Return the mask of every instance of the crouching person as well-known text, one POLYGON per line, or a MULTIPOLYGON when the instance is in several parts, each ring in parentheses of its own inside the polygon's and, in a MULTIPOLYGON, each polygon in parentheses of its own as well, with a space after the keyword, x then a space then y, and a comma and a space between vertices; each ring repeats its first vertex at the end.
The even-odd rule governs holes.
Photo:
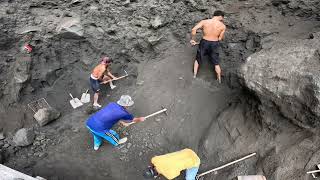
POLYGON ((94 150, 98 150, 102 143, 103 139, 109 142, 114 146, 125 143, 127 140, 126 136, 120 140, 120 136, 116 132, 111 129, 115 124, 119 122, 126 126, 127 126, 131 123, 141 122, 146 119, 143 117, 135 118, 132 114, 128 112, 126 108, 133 105, 134 102, 129 95, 123 95, 117 103, 113 102, 110 103, 106 106, 94 114, 88 119, 86 123, 87 127, 93 136, 94 142, 94 150))
POLYGON ((170 180, 175 178, 179 176, 181 171, 186 170, 186 180, 195 180, 200 164, 200 159, 195 152, 190 149, 183 149, 183 150, 163 155, 153 157, 151 160, 151 166, 148 167, 143 176, 147 179, 154 179, 161 175, 170 180))

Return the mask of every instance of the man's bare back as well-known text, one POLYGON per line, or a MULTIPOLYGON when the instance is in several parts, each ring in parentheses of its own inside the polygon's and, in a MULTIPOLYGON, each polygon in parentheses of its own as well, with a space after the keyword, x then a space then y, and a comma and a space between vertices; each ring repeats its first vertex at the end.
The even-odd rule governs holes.
POLYGON ((195 35, 197 30, 200 29, 204 30, 203 31, 203 39, 210 41, 220 41, 223 39, 226 28, 226 26, 217 18, 213 17, 212 19, 203 20, 198 23, 192 30, 192 35, 195 35))
POLYGON ((195 79, 198 71, 198 70, 203 58, 203 56, 208 55, 210 59, 215 66, 215 70, 217 74, 217 79, 221 84, 221 69, 219 63, 219 55, 218 50, 217 50, 220 44, 220 41, 223 40, 226 29, 226 27, 223 23, 224 16, 224 12, 220 11, 215 11, 214 13, 214 17, 211 19, 203 20, 198 23, 193 29, 192 27, 192 38, 190 42, 193 45, 199 44, 196 59, 194 63, 194 77, 195 79), (200 43, 197 43, 195 39, 196 38, 196 34, 198 29, 202 29, 203 33, 203 37, 200 43))
POLYGON ((224 32, 226 28, 224 24, 220 21, 215 19, 210 19, 206 20, 203 20, 203 28, 202 26, 203 32, 203 39, 210 41, 221 41, 220 36, 223 36, 222 32, 224 32))

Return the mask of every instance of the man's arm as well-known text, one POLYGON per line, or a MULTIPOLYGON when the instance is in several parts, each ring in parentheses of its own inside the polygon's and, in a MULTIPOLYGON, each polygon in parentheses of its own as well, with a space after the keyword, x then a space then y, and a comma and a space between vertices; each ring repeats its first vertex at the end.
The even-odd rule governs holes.
POLYGON ((192 28, 191 37, 192 35, 190 43, 193 45, 197 44, 196 43, 195 39, 196 37, 197 30, 202 28, 203 26, 203 22, 204 24, 203 20, 199 22, 196 26, 192 28))
POLYGON ((109 68, 107 68, 106 71, 107 71, 107 75, 113 79, 111 80, 116 80, 118 78, 114 76, 111 72, 109 68))
POLYGON ((224 35, 226 30, 226 27, 224 27, 219 36, 219 41, 223 40, 224 39, 224 35))
POLYGON ((128 126, 135 123, 142 122, 145 120, 145 117, 139 117, 135 118, 129 123, 124 120, 120 121, 120 123, 124 126, 128 126))

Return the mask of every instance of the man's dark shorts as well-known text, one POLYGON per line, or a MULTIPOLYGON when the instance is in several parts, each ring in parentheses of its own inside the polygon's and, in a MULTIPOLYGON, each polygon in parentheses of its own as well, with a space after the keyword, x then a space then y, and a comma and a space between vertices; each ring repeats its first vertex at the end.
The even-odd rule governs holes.
POLYGON ((209 41, 202 39, 200 42, 197 52, 196 59, 200 66, 202 64, 204 57, 204 56, 208 55, 210 60, 211 60, 214 65, 219 65, 219 54, 218 49, 220 45, 219 41, 209 41))
POLYGON ((96 93, 98 93, 100 90, 100 81, 98 80, 96 80, 91 77, 90 78, 90 83, 92 90, 96 93))

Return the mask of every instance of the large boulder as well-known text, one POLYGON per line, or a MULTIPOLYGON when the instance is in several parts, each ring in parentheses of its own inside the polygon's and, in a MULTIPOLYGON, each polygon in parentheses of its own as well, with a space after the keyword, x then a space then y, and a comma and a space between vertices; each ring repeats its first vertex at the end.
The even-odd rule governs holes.
POLYGON ((43 126, 54 120, 55 120, 60 117, 60 111, 59 113, 56 109, 52 108, 41 108, 43 109, 39 109, 34 115, 34 117, 40 126, 43 126))
POLYGON ((13 138, 13 141, 16 146, 27 146, 33 143, 35 136, 35 135, 32 129, 29 129, 23 128, 19 130, 18 130, 13 138))
POLYGON ((311 40, 285 40, 282 42, 277 42, 267 46, 262 46, 267 48, 257 53, 251 55, 241 69, 241 75, 243 79, 243 85, 254 92, 261 101, 261 110, 266 112, 271 109, 279 111, 281 115, 291 120, 298 125, 307 128, 314 128, 320 126, 320 48, 320 39, 315 38, 311 40))
POLYGON ((57 32, 65 38, 72 38, 70 39, 76 38, 83 37, 84 33, 84 30, 79 17, 63 17, 61 21, 57 28, 57 32))

